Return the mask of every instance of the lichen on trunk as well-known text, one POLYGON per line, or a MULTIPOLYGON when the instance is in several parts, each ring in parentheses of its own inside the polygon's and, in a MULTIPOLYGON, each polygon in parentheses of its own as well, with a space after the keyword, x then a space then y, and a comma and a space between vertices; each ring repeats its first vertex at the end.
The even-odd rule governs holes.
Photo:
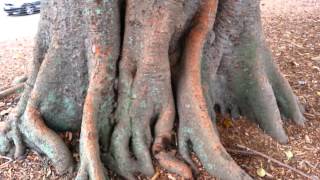
POLYGON ((0 154, 17 157, 23 155, 25 145, 49 156, 59 173, 70 172, 75 168, 71 152, 57 133, 67 131, 80 131, 80 164, 77 169, 77 179, 107 179, 105 168, 111 169, 126 179, 134 179, 137 172, 151 177, 154 173, 154 159, 162 168, 191 180, 197 171, 189 152, 194 151, 202 164, 211 175, 224 179, 252 179, 232 159, 221 143, 216 128, 216 110, 224 116, 230 116, 235 119, 244 116, 256 123, 279 142, 286 143, 288 139, 282 126, 281 116, 303 125, 304 119, 297 101, 288 83, 283 77, 274 63, 264 40, 260 18, 259 1, 210 0, 166 1, 151 0, 147 1, 137 0, 79 1, 47 0, 42 3, 41 19, 34 54, 34 58, 24 92, 17 107, 5 122, 0 122, 0 154), (178 148, 174 144, 174 140, 178 141, 178 148), (175 147, 182 158, 178 158, 175 147))

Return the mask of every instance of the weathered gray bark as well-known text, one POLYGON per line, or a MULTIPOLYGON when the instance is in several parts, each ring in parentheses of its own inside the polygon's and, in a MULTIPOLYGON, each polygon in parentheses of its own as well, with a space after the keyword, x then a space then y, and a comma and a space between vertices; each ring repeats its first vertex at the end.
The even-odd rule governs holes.
POLYGON ((230 157, 220 142, 215 122, 215 109, 219 109, 222 115, 230 114, 234 118, 245 116, 259 124, 261 128, 277 140, 284 143, 288 140, 283 128, 280 114, 302 125, 304 119, 289 84, 282 76, 273 62, 269 51, 265 44, 261 26, 259 2, 255 0, 241 1, 230 0, 168 1, 113 0, 79 1, 52 0, 43 2, 41 18, 32 67, 24 92, 17 107, 6 122, 0 122, 0 154, 22 156, 25 144, 48 156, 61 174, 73 169, 73 161, 70 151, 56 132, 61 131, 81 131, 80 144, 80 162, 77 179, 106 179, 104 165, 127 179, 135 179, 135 174, 140 172, 150 177, 154 172, 152 157, 156 159, 163 168, 189 179, 193 177, 192 169, 197 171, 190 157, 190 151, 194 151, 209 173, 222 179, 251 179, 230 157), (172 135, 175 119, 178 123, 178 150, 184 159, 178 159, 172 151, 172 135))

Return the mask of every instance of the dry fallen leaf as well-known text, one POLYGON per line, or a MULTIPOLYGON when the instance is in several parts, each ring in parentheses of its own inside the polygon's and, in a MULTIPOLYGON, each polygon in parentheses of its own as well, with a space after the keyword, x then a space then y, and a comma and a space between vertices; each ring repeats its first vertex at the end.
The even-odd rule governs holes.
POLYGON ((285 153, 285 154, 287 158, 287 160, 289 160, 293 158, 293 154, 292 151, 288 150, 283 152, 285 153))
POLYGON ((233 126, 233 121, 231 119, 227 118, 226 117, 223 121, 223 123, 224 127, 229 128, 233 126))
POLYGON ((177 179, 170 174, 168 174, 167 178, 168 176, 168 179, 172 180, 176 180, 177 179))
POLYGON ((307 135, 305 135, 305 139, 306 143, 311 144, 312 142, 309 136, 307 135))
POLYGON ((320 55, 316 57, 312 57, 311 59, 315 61, 320 61, 320 55))
POLYGON ((257 170, 257 175, 260 177, 265 177, 266 176, 266 172, 262 167, 258 169, 257 170))

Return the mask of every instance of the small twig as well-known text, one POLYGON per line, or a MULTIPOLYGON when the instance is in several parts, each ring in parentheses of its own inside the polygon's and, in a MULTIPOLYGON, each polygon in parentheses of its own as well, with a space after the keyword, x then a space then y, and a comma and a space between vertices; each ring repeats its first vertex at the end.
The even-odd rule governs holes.
POLYGON ((151 180, 155 180, 160 176, 160 172, 158 171, 156 171, 156 172, 151 179, 151 180))
POLYGON ((24 88, 24 83, 19 83, 21 84, 17 84, 11 87, 0 92, 0 99, 1 99, 14 93, 19 90, 24 88))
POLYGON ((24 75, 22 76, 16 77, 12 83, 14 85, 26 82, 28 78, 26 75, 24 75))
POLYGON ((311 167, 312 169, 316 169, 318 165, 318 163, 317 163, 314 165, 309 162, 310 161, 303 160, 302 163, 304 163, 311 167))
POLYGON ((315 115, 308 113, 304 112, 303 114, 309 118, 315 118, 315 115))
POLYGON ((14 160, 12 158, 0 155, 0 159, 4 159, 10 161, 14 160))
POLYGON ((14 161, 12 160, 10 160, 0 165, 0 169, 4 168, 5 166, 14 161))
POLYGON ((2 159, 9 160, 4 163, 0 165, 0 169, 2 169, 4 167, 8 164, 12 162, 14 160, 12 158, 0 155, 0 159, 2 159))
POLYGON ((226 150, 229 152, 233 153, 249 155, 253 155, 260 156, 268 160, 269 161, 273 162, 281 166, 291 170, 309 179, 314 180, 318 178, 310 176, 309 175, 293 167, 283 163, 267 155, 257 151, 241 145, 238 145, 236 146, 240 148, 245 150, 239 150, 231 149, 227 148, 226 150))

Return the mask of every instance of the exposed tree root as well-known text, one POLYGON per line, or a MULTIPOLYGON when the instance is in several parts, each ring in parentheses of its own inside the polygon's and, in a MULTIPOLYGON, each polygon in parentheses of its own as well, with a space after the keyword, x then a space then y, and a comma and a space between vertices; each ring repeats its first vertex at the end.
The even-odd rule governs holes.
POLYGON ((219 32, 221 26, 229 26, 228 22, 232 22, 232 24, 238 24, 239 30, 220 33, 216 34, 217 43, 226 50, 222 51, 221 60, 217 69, 211 68, 208 74, 212 74, 209 79, 210 86, 208 92, 210 97, 206 100, 211 103, 211 107, 215 106, 224 117, 231 113, 231 117, 236 118, 242 115, 248 117, 248 119, 255 121, 261 128, 278 141, 282 143, 286 143, 288 138, 282 126, 281 115, 286 118, 291 119, 298 124, 303 125, 304 118, 297 102, 288 83, 283 77, 273 62, 269 50, 266 48, 261 27, 261 21, 259 16, 252 16, 252 14, 259 14, 259 2, 248 2, 240 4, 239 2, 225 1, 221 6, 225 12, 229 11, 232 15, 227 19, 224 17, 218 18, 216 32, 219 32), (236 8, 240 5, 249 7, 243 12, 240 8, 236 8))
POLYGON ((201 86, 201 66, 202 50, 208 33, 212 27, 215 18, 217 7, 217 1, 213 1, 207 0, 203 5, 195 21, 195 25, 188 36, 184 52, 182 70, 177 89, 177 96, 179 115, 179 150, 181 154, 188 163, 194 167, 189 152, 189 143, 191 143, 193 149, 208 172, 213 175, 222 179, 251 179, 232 159, 227 153, 220 142, 216 129, 211 121, 201 86))
POLYGON ((304 108, 300 105, 296 96, 294 95, 292 90, 288 82, 279 71, 278 67, 273 63, 272 56, 269 49, 267 47, 263 46, 262 45, 263 52, 262 50, 261 54, 265 63, 265 69, 271 85, 273 89, 277 102, 277 104, 280 110, 280 112, 283 116, 285 118, 293 120, 296 124, 303 126, 304 126, 305 119, 303 115, 301 114, 304 112, 304 108))
MULTIPOLYGON (((0 154, 17 158, 21 157, 24 153, 25 147, 25 143, 23 143, 22 135, 20 129, 20 125, 19 127, 21 117, 25 111, 31 92, 35 83, 36 79, 40 66, 42 60, 43 60, 46 49, 44 46, 42 39, 42 33, 45 32, 40 30, 41 33, 38 33, 38 37, 35 44, 34 57, 32 64, 31 70, 28 77, 29 78, 23 77, 16 82, 20 83, 15 86, 20 86, 25 87, 17 106, 9 115, 8 120, 4 122, 0 122, 0 154), (21 83, 25 81, 25 83, 21 83)), ((40 26, 39 30, 40 29, 44 30, 40 26)))
MULTIPOLYGON (((62 55, 64 48, 58 49, 59 44, 51 45, 52 37, 53 22, 45 20, 48 16, 52 16, 52 10, 49 10, 49 2, 45 2, 41 4, 43 8, 47 8, 47 11, 44 11, 41 17, 43 21, 40 25, 36 41, 34 53, 34 57, 31 70, 26 83, 24 91, 17 106, 9 116, 8 119, 7 129, 14 129, 15 139, 8 139, 10 131, 2 131, 6 134, 1 134, 0 138, 4 138, 6 142, 3 147, 4 151, 0 152, 0 154, 7 154, 8 152, 15 152, 15 157, 21 156, 24 148, 24 144, 25 144, 41 153, 42 153, 49 157, 60 174, 71 171, 73 168, 73 162, 71 154, 66 145, 55 131, 52 130, 53 127, 48 128, 44 121, 49 119, 43 119, 40 109, 44 106, 41 103, 43 99, 43 95, 47 95, 47 90, 53 90, 53 88, 48 86, 54 84, 52 81, 59 72, 56 74, 52 73, 57 69, 51 66, 55 60, 59 58, 59 51, 62 55), (50 43, 50 53, 48 51, 50 43), (49 72, 45 70, 49 68, 49 72), (53 54, 55 56, 49 56, 53 54)), ((77 50, 77 46, 73 45, 73 50, 77 50)), ((73 59, 78 56, 73 55, 73 59)), ((71 60, 66 58, 66 62, 71 60)), ((62 39, 70 40, 65 37, 62 39)), ((59 116, 59 113, 54 115, 59 116)), ((73 17, 73 19, 79 19, 73 17)))
POLYGON ((108 136, 109 134, 107 130, 103 128, 105 124, 109 125, 111 109, 113 101, 114 91, 115 66, 119 56, 120 40, 120 22, 119 1, 115 0, 111 0, 106 3, 96 2, 87 2, 85 5, 91 13, 87 14, 86 18, 88 29, 88 52, 92 51, 89 57, 89 75, 90 77, 88 91, 85 99, 82 119, 80 143, 80 156, 81 162, 76 180, 83 180, 88 179, 102 180, 106 179, 104 167, 100 158, 100 148, 99 139, 103 146, 110 142, 102 142, 107 137, 104 137, 100 140, 99 136, 103 135, 108 136), (98 9, 102 10, 99 14, 94 12, 98 9))
POLYGON ((243 115, 256 122, 268 133, 280 142, 285 143, 288 139, 282 126, 281 115, 303 126, 304 119, 296 99, 289 85, 272 61, 271 56, 262 39, 261 24, 259 14, 258 1, 211 0, 191 1, 122 0, 94 1, 64 1, 56 0, 43 2, 43 13, 35 49, 33 66, 18 106, 9 116, 8 121, 0 122, 0 154, 18 157, 24 153, 24 144, 50 157, 59 173, 63 173, 73 169, 73 160, 69 149, 56 132, 60 131, 81 130, 80 145, 80 163, 76 180, 95 179, 100 180, 107 179, 104 164, 126 179, 134 179, 137 172, 151 177, 154 173, 152 157, 164 168, 187 179, 193 179, 192 167, 196 173, 196 168, 190 156, 190 151, 194 151, 207 171, 212 175, 222 179, 252 179, 232 159, 220 142, 215 121, 215 109, 223 115, 235 118, 243 115), (178 148, 183 160, 179 160, 172 149, 172 133, 176 116, 178 110, 178 148), (125 36, 121 37, 122 28, 125 36), (120 21, 125 16, 125 22, 120 21))
MULTIPOLYGON (((82 124, 81 130, 80 145, 80 155, 81 161, 76 180, 84 180, 89 178, 92 179, 102 180, 106 179, 104 173, 104 167, 100 159, 99 135, 99 132, 97 126, 97 117, 96 113, 97 113, 99 107, 94 103, 101 101, 101 97, 99 89, 95 93, 94 91, 95 85, 94 85, 90 85, 93 90, 89 90, 86 99, 84 107, 83 119, 82 124)), ((93 82, 94 83, 94 81, 90 81, 93 82)))
MULTIPOLYGON (((250 66, 249 64, 244 64, 249 67, 247 69, 240 65, 239 69, 235 69, 229 70, 233 73, 231 77, 238 77, 238 80, 232 81, 230 85, 232 89, 238 88, 235 90, 233 90, 235 94, 237 104, 243 114, 249 117, 249 119, 254 120, 269 134, 279 141, 279 142, 286 143, 288 140, 283 128, 280 113, 273 92, 272 88, 261 69, 256 71, 255 69, 259 69, 259 66, 250 66), (260 72, 262 74, 257 74, 260 72), (239 88, 239 83, 241 85, 239 88)), ((255 60, 248 57, 243 57, 251 61, 255 60)))
POLYGON ((150 150, 152 145, 152 140, 154 137, 154 143, 152 149, 152 153, 161 165, 170 171, 176 172, 186 178, 191 178, 192 174, 189 168, 184 164, 166 151, 166 147, 171 143, 171 139, 175 113, 171 84, 170 67, 168 53, 170 39, 174 29, 174 25, 169 19, 172 15, 173 9, 182 4, 181 3, 167 2, 148 2, 142 7, 135 1, 128 1, 127 7, 125 39, 123 50, 123 56, 120 63, 119 104, 117 111, 117 123, 111 139, 111 154, 114 160, 117 172, 124 177, 128 179, 134 179, 133 173, 141 172, 148 176, 152 176, 154 173, 150 150), (135 15, 144 11, 148 12, 143 16, 135 15))
POLYGON ((25 113, 19 126, 21 132, 30 146, 39 150, 51 159, 58 173, 64 173, 72 170, 73 160, 70 152, 65 144, 58 134, 57 134, 46 126, 43 121, 40 114, 32 104, 28 104, 25 113))
POLYGON ((3 154, 9 157, 12 157, 17 158, 24 154, 24 146, 22 142, 21 135, 19 131, 16 123, 12 121, 8 121, 6 122, 0 122, 0 154, 3 154))

